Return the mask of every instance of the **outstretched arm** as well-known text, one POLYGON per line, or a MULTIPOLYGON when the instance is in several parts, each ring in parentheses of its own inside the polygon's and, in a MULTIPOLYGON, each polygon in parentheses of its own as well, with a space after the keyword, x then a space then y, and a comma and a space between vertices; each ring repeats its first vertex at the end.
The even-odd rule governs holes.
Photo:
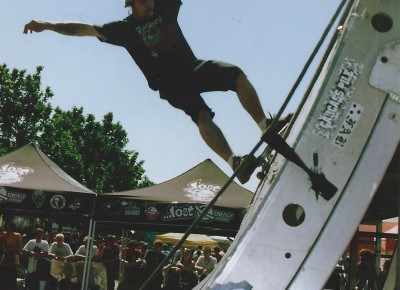
POLYGON ((45 30, 53 31, 61 34, 75 36, 88 36, 101 37, 97 30, 91 25, 83 23, 65 22, 51 22, 37 21, 33 20, 25 25, 23 33, 27 34, 28 32, 32 33, 33 32, 41 32, 45 30))

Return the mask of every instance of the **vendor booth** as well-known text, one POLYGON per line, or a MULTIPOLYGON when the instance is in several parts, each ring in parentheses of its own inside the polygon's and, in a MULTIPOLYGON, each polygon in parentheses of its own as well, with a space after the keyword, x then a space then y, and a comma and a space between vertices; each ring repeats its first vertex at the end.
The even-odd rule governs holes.
MULTIPOLYGON (((150 187, 127 191, 103 194, 97 196, 94 214, 94 220, 101 222, 128 224, 130 229, 141 231, 168 232, 184 232, 191 223, 200 215, 202 211, 230 178, 209 159, 207 159, 186 172, 168 181, 150 187)), ((197 233, 234 236, 239 228, 243 217, 253 197, 253 193, 233 182, 208 212, 194 231, 197 233)))

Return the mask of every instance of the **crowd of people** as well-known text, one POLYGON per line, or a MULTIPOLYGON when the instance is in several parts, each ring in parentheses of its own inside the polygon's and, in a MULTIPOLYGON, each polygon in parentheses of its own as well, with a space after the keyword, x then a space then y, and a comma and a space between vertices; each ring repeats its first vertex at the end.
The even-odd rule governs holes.
POLYGON ((216 247, 212 249, 207 246, 203 248, 200 244, 197 249, 183 247, 174 253, 170 259, 160 267, 160 265, 169 255, 171 249, 171 245, 163 244, 161 240, 155 240, 152 247, 142 242, 130 241, 126 247, 122 249, 122 254, 126 269, 122 283, 119 284, 118 290, 139 289, 146 281, 148 289, 188 290, 193 288, 203 279, 212 272, 224 254, 226 250, 216 247), (147 281, 150 276, 157 268, 161 268, 154 275, 150 281, 147 281))
MULTIPOLYGON (((51 259, 66 262, 76 262, 90 259, 95 263, 103 263, 107 279, 107 290, 139 289, 159 266, 170 253, 172 245, 163 243, 160 239, 151 244, 141 241, 131 240, 122 246, 121 241, 112 235, 98 236, 92 242, 89 237, 81 237, 68 233, 49 233, 40 228, 36 228, 31 238, 18 232, 15 224, 11 223, 6 225, 0 236, 0 290, 63 290, 80 289, 80 284, 66 278, 59 281, 51 274, 51 259)), ((182 248, 175 252, 171 259, 164 264, 151 280, 148 289, 190 290, 213 270, 224 254, 224 250, 217 247, 213 249, 200 246, 196 249, 182 248)), ((90 285, 91 289, 100 289, 95 285, 90 285)))

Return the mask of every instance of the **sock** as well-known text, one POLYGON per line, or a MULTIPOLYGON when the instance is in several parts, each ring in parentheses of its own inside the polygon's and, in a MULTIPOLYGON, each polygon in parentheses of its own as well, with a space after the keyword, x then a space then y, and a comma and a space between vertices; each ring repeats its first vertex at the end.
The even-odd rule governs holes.
POLYGON ((233 162, 234 154, 233 154, 228 158, 227 163, 231 166, 229 167, 233 168, 233 162))

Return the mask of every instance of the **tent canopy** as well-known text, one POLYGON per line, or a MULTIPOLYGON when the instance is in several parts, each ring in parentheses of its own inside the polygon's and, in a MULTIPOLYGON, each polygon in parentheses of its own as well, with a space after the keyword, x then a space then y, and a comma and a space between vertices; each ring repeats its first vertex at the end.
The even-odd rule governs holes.
MULTIPOLYGON (((124 197, 126 199, 130 199, 152 201, 169 203, 173 202, 180 203, 201 203, 205 204, 211 201, 216 194, 229 179, 227 175, 209 159, 206 160, 184 173, 170 180, 156 185, 144 188, 126 191, 102 194, 101 195, 124 197)), ((215 205, 218 206, 233 208, 243 208, 249 205, 254 195, 255 194, 233 182, 229 187, 226 193, 219 198, 215 205)))
MULTIPOLYGON (((230 178, 209 159, 207 159, 186 172, 166 182, 145 188, 121 192, 102 194, 97 196, 94 214, 94 219, 101 222, 128 223, 131 229, 164 232, 184 232, 230 178)), ((194 232, 199 233, 212 233, 220 235, 235 235, 239 227, 244 214, 253 197, 253 193, 233 182, 204 218, 194 232)))
POLYGON ((57 217, 58 216, 78 217, 91 215, 92 207, 96 194, 75 180, 52 161, 34 144, 28 144, 19 149, 0 157, 0 212, 2 213, 57 217))
MULTIPOLYGON (((212 249, 218 246, 218 243, 214 240, 205 235, 201 234, 190 234, 183 244, 184 247, 193 248, 197 248, 198 246, 209 247, 212 249)), ((182 233, 165 233, 167 234, 157 235, 156 238, 160 240, 164 243, 169 243, 173 245, 176 245, 181 239, 184 234, 182 233)))

